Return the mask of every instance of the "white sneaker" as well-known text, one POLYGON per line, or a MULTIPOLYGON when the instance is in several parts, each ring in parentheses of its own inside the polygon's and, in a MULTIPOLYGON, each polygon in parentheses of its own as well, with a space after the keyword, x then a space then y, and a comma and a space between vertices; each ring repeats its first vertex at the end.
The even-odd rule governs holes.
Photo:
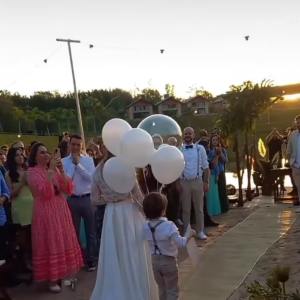
POLYGON ((0 267, 6 263, 6 261, 4 260, 0 260, 0 267))
POLYGON ((201 240, 206 240, 207 238, 207 237, 204 233, 203 231, 202 231, 198 233, 198 238, 201 240))
POLYGON ((296 213, 300 213, 300 207, 295 210, 296 213))
POLYGON ((60 293, 61 291, 61 287, 58 285, 54 285, 56 286, 49 286, 49 291, 52 293, 60 293))

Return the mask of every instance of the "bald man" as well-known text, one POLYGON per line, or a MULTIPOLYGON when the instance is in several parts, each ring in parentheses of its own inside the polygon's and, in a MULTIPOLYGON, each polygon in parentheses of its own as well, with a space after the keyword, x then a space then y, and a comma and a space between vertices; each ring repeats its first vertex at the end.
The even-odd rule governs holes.
POLYGON ((204 198, 204 192, 209 189, 209 180, 210 176, 209 165, 205 148, 201 145, 193 144, 194 134, 194 130, 190 126, 184 129, 183 135, 184 143, 182 151, 185 159, 185 167, 180 179, 180 182, 182 187, 182 191, 180 198, 182 205, 182 216, 184 233, 190 223, 192 200, 195 212, 197 236, 202 240, 208 239, 204 232, 204 216, 203 212, 204 198))
POLYGON ((174 137, 170 137, 168 140, 168 145, 173 146, 177 146, 177 139, 174 137))

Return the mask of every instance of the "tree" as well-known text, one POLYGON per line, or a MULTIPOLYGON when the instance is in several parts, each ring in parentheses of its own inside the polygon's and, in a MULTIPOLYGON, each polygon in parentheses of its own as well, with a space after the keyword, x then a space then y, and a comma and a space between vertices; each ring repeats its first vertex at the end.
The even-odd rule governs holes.
POLYGON ((68 132, 70 132, 70 119, 74 118, 75 114, 75 110, 70 109, 66 109, 65 111, 65 115, 67 123, 68 132))
POLYGON ((58 131, 60 135, 62 133, 61 128, 61 121, 66 119, 66 114, 67 110, 60 107, 55 110, 55 118, 57 121, 58 127, 58 131))
POLYGON ((33 108, 28 110, 27 110, 26 114, 29 121, 30 120, 32 122, 33 126, 34 133, 37 134, 36 123, 37 120, 42 120, 42 118, 41 111, 36 107, 33 108))
POLYGON ((142 94, 145 95, 146 100, 150 102, 150 103, 155 105, 157 103, 160 101, 161 101, 161 96, 158 90, 151 88, 145 88, 142 90, 142 94))
POLYGON ((47 133, 50 137, 49 124, 50 123, 56 120, 55 115, 56 117, 56 111, 44 112, 42 111, 40 112, 41 118, 46 124, 47 133))
POLYGON ((20 134, 22 133, 21 126, 21 119, 22 121, 25 117, 25 114, 23 110, 23 109, 17 107, 13 107, 12 110, 13 115, 14 119, 18 121, 18 125, 19 133, 20 134))
POLYGON ((165 87, 166 93, 170 96, 174 96, 175 95, 174 90, 174 85, 166 84, 165 87))
POLYGON ((211 93, 203 88, 203 87, 192 86, 188 88, 190 89, 189 90, 188 94, 189 93, 191 97, 198 96, 200 95, 201 96, 207 99, 212 99, 213 97, 212 93, 211 93))
MULTIPOLYGON (((6 124, 12 111, 12 106, 13 108, 14 104, 12 100, 12 96, 9 91, 3 90, 5 91, 0 91, 0 102, 1 106, 0 113, 0 132, 1 132, 5 131, 3 129, 4 119, 6 124)), ((9 131, 8 129, 7 131, 9 131)))
POLYGON ((263 80, 260 84, 254 84, 250 81, 247 81, 240 85, 230 87, 230 91, 225 94, 224 97, 227 101, 228 106, 221 113, 218 117, 218 122, 222 132, 224 131, 228 136, 232 136, 234 139, 234 148, 236 156, 236 160, 239 183, 239 205, 243 205, 242 192, 241 188, 242 184, 238 138, 238 134, 241 133, 244 138, 244 151, 243 156, 246 156, 247 176, 248 181, 247 188, 247 199, 252 200, 251 182, 252 162, 249 151, 249 135, 253 135, 256 120, 260 118, 263 113, 270 107, 279 100, 283 100, 283 96, 282 92, 274 88, 271 81, 267 80, 263 80))

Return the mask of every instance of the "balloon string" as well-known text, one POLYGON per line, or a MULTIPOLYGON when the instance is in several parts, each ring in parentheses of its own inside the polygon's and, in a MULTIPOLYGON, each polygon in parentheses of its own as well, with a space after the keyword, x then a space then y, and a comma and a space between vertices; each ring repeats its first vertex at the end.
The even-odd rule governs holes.
POLYGON ((133 201, 134 201, 141 213, 145 216, 143 208, 143 205, 136 199, 132 193, 131 191, 130 193, 131 197, 133 201))

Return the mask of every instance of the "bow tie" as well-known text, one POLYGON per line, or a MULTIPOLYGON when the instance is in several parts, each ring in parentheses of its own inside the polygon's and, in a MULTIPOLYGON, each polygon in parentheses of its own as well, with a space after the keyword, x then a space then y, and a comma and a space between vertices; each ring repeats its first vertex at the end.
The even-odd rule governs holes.
POLYGON ((187 149, 193 149, 193 145, 188 145, 184 147, 187 149))

